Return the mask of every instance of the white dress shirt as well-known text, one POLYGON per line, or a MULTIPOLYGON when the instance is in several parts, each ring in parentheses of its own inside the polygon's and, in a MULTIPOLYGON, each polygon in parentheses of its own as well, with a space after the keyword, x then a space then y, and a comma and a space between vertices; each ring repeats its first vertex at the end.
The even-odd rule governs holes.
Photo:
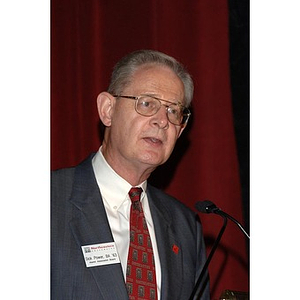
MULTIPOLYGON (((130 232, 130 213, 131 201, 128 194, 132 186, 115 172, 106 161, 101 151, 101 146, 99 150, 94 156, 92 162, 94 172, 101 193, 108 218, 109 223, 119 256, 125 280, 126 280, 126 275, 127 259, 129 247, 130 232)), ((160 299, 161 279, 161 269, 153 223, 150 211, 149 204, 146 192, 147 186, 147 181, 145 181, 139 185, 143 190, 141 197, 141 201, 149 232, 151 239, 154 255, 157 286, 158 299, 160 299)))

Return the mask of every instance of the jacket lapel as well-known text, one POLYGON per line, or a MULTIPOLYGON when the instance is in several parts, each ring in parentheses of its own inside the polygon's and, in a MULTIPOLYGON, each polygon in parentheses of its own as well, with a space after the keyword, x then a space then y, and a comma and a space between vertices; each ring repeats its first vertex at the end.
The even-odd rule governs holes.
MULTIPOLYGON (((81 252, 81 246, 113 242, 113 237, 109 225, 102 199, 94 174, 91 162, 92 156, 86 161, 84 162, 76 168, 72 195, 70 201, 74 206, 74 217, 70 223, 71 230, 81 252)), ((128 299, 122 269, 120 263, 111 265, 91 267, 87 270, 91 272, 102 295, 103 299, 128 299)))
POLYGON ((151 186, 148 186, 148 195, 151 212, 154 224, 155 224, 155 231, 161 266, 162 277, 161 296, 161 300, 173 300, 180 299, 183 279, 183 265, 181 247, 180 243, 175 239, 171 224, 172 224, 172 218, 163 204, 164 200, 159 196, 151 186))

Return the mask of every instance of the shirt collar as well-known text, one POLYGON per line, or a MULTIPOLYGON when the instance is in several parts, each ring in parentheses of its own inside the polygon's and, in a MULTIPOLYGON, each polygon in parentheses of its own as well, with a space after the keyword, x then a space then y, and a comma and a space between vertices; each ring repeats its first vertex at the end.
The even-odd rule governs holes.
MULTIPOLYGON (((109 164, 108 164, 101 151, 102 147, 100 148, 93 158, 92 163, 96 179, 102 196, 111 208, 117 207, 117 210, 121 206, 124 201, 129 200, 128 193, 132 186, 124 179, 115 172, 109 164)), ((142 199, 146 192, 147 186, 147 181, 145 181, 139 185, 137 185, 143 189, 142 199)))

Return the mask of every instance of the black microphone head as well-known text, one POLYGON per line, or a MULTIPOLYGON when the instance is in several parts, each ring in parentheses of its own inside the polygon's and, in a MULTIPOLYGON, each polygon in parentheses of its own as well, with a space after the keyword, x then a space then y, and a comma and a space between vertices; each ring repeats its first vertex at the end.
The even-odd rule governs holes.
POLYGON ((195 206, 195 207, 199 212, 204 213, 211 213, 216 211, 217 210, 218 210, 217 206, 212 202, 208 200, 204 200, 206 201, 198 201, 195 206))

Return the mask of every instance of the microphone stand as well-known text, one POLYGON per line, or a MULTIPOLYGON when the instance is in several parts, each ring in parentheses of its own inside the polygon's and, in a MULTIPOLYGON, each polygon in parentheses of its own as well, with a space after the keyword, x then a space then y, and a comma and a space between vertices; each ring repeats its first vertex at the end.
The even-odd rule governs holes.
POLYGON ((195 300, 200 299, 201 293, 199 296, 199 293, 198 289, 201 283, 206 272, 207 272, 208 266, 215 252, 223 234, 227 225, 227 218, 226 213, 222 214, 218 214, 223 217, 223 225, 218 235, 217 239, 216 239, 208 257, 206 261, 198 278, 192 293, 189 299, 189 300, 193 300, 195 295, 196 295, 196 297, 195 300), (197 293, 198 293, 197 296, 196 293, 197 293))
POLYGON ((220 209, 213 211, 213 213, 221 215, 221 216, 226 217, 235 223, 245 235, 249 240, 250 238, 250 236, 249 235, 240 223, 234 218, 225 212, 220 209))

